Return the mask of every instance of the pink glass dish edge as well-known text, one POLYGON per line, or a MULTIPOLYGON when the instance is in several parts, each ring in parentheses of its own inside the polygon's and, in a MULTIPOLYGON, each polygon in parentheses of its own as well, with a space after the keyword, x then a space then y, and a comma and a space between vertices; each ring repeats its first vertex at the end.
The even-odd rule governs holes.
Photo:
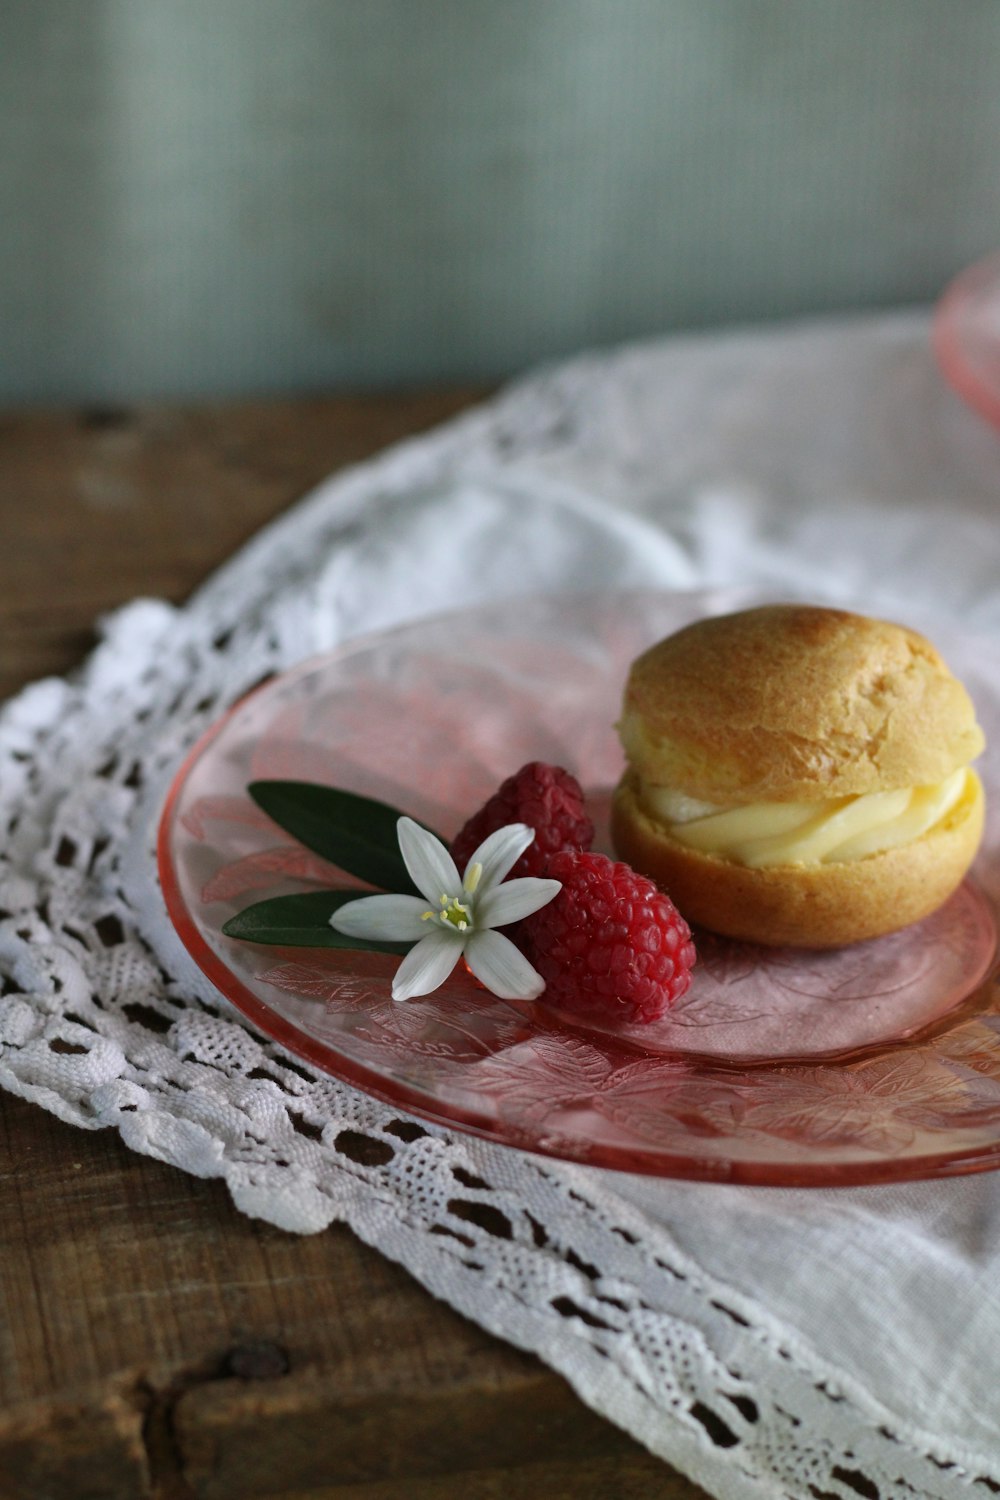
POLYGON ((994 254, 972 263, 954 277, 941 294, 933 313, 931 331, 932 344, 939 369, 948 383, 965 404, 994 427, 1000 429, 1000 254, 994 254), (976 308, 984 293, 991 293, 997 307, 998 326, 993 357, 996 368, 996 378, 991 378, 981 369, 977 345, 968 343, 969 335, 964 323, 970 308, 976 308))

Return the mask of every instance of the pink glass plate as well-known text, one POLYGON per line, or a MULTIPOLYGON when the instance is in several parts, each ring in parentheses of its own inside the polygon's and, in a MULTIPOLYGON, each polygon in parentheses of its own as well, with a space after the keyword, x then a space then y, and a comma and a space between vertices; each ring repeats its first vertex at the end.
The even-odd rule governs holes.
MULTIPOLYGON (((835 1185, 958 1173, 1000 1166, 1000 1012, 995 953, 1000 829, 992 812, 976 875, 936 915, 900 934, 829 953, 773 950, 698 934, 699 960, 691 990, 664 1022, 610 1032, 584 1027, 544 1007, 499 1001, 460 970, 436 994, 400 1007, 388 997, 395 958, 373 953, 263 947, 225 939, 220 930, 232 913, 265 896, 351 881, 287 838, 248 799, 244 787, 254 778, 287 777, 342 785, 397 805, 449 836, 505 775, 535 757, 568 765, 588 789, 599 826, 622 761, 613 726, 629 661, 646 645, 694 618, 752 602, 734 594, 649 594, 535 599, 424 622, 360 641, 271 680, 235 707, 196 747, 171 787, 160 829, 160 872, 170 917, 200 967, 250 1022, 302 1059, 410 1113, 517 1147, 603 1167, 667 1176, 762 1184, 835 1185)), ((974 688, 986 733, 1000 747, 1000 706, 980 673, 974 688)), ((1000 784, 1000 769, 988 753, 981 766, 987 786, 1000 784)), ((962 644, 939 640, 960 674, 962 644)))
POLYGON ((939 366, 946 379, 965 401, 995 426, 1000 426, 1000 255, 995 255, 968 267, 951 282, 940 299, 934 315, 933 340, 939 366))

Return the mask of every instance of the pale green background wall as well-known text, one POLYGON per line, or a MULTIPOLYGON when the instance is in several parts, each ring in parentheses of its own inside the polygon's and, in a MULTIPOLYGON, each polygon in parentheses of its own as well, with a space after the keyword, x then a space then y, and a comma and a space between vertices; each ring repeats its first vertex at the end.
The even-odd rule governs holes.
POLYGON ((0 402, 131 399, 151 395, 298 390, 500 375, 565 351, 675 328, 930 299, 954 269, 1000 243, 1000 3, 996 0, 0 0, 0 402))

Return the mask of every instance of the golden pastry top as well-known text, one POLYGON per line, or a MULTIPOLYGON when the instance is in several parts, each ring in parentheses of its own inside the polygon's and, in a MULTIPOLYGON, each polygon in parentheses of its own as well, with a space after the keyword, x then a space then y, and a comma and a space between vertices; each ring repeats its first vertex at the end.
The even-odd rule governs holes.
POLYGON ((937 785, 979 755, 984 744, 970 697, 928 640, 905 627, 839 610, 803 605, 774 605, 698 621, 647 650, 631 667, 619 730, 628 759, 646 784, 682 788, 686 795, 715 804, 811 802, 937 785))

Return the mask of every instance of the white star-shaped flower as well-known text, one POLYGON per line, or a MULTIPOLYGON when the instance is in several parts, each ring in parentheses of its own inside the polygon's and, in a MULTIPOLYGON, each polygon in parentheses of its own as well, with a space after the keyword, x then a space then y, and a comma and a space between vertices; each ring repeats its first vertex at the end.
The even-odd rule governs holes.
POLYGON ((491 834, 473 853, 462 876, 444 844, 412 819, 401 816, 397 825, 400 850, 408 872, 422 897, 399 894, 372 895, 345 904, 330 917, 331 926, 344 935, 372 940, 416 942, 396 971, 391 998, 400 1002, 433 991, 447 979, 461 956, 478 979, 497 996, 507 999, 536 999, 542 992, 545 982, 517 947, 495 929, 517 921, 546 905, 562 887, 560 881, 530 877, 501 882, 535 837, 534 829, 524 824, 511 824, 491 834))

